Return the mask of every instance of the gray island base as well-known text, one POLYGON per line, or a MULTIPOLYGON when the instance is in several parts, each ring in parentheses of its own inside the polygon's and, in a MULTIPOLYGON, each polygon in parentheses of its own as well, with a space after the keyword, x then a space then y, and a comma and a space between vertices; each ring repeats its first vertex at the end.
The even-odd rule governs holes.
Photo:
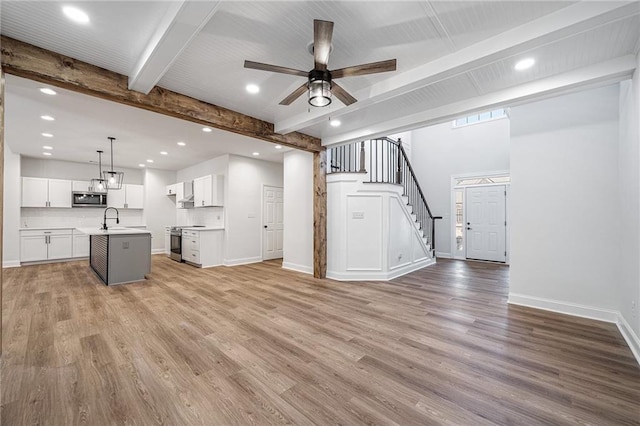
POLYGON ((113 285, 137 282, 145 280, 145 275, 151 272, 151 232, 144 230, 120 228, 114 228, 105 231, 101 230, 82 228, 81 232, 90 235, 90 266, 106 285, 113 285))

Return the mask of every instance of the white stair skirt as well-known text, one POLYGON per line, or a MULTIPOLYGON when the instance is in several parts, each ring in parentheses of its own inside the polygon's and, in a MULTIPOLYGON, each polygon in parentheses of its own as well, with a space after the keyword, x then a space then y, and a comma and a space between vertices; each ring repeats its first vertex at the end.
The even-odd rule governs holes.
POLYGON ((328 246, 327 261, 327 277, 338 280, 389 280, 435 263, 431 248, 424 233, 402 194, 402 189, 399 185, 379 183, 363 183, 363 175, 349 174, 329 174, 327 178, 327 242, 328 246))

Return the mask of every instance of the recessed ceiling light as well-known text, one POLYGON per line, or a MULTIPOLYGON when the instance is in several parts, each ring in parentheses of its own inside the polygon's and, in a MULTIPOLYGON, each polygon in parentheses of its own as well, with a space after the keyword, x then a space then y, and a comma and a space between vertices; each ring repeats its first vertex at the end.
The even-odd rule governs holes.
POLYGON ((335 120, 330 120, 330 125, 333 127, 337 127, 341 125, 341 121, 339 120, 333 119, 335 120))
POLYGON ((531 67, 535 64, 535 60, 532 58, 526 58, 516 63, 515 67, 514 68, 519 71, 527 69, 531 67))
POLYGON ((186 143, 181 141, 176 143, 178 144, 176 145, 182 146, 186 146, 186 143))
POLYGON ((256 84, 248 84, 246 87, 246 91, 251 94, 255 94, 259 93, 260 89, 256 84))
POLYGON ((55 120, 52 116, 44 115, 43 115, 42 114, 41 119, 48 121, 53 121, 55 120))
POLYGON ((204 132, 212 132, 212 129, 208 127, 205 127, 201 130, 204 132))
POLYGON ((54 148, 50 146, 43 146, 42 148, 46 150, 51 150, 54 148))
POLYGON ((79 9, 71 6, 63 6, 63 12, 67 17, 75 22, 85 24, 90 21, 89 17, 86 13, 79 9))
POLYGON ((160 154, 163 155, 168 155, 168 152, 165 151, 161 151, 160 154))
POLYGON ((155 161, 151 159, 149 159, 145 160, 149 163, 153 163, 155 161))
POLYGON ((53 154, 49 152, 43 152, 42 154, 46 156, 50 156, 53 154))
POLYGON ((283 147, 280 145, 275 145, 275 149, 280 149, 283 147))
POLYGON ((54 89, 46 88, 42 88, 38 89, 44 94, 51 95, 55 95, 58 93, 53 90, 54 89))
POLYGON ((139 167, 145 167, 145 164, 141 163, 140 162, 139 167))
POLYGON ((50 138, 53 137, 53 134, 49 133, 42 133, 40 134, 44 137, 50 138))
POLYGON ((253 152, 252 155, 257 156, 261 155, 260 154, 259 152, 253 152))

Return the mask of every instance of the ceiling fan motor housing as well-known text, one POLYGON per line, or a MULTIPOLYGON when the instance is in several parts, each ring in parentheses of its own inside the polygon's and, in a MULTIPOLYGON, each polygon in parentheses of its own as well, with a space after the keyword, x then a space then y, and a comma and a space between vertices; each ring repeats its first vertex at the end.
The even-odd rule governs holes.
POLYGON ((309 104, 313 106, 319 107, 328 106, 331 102, 331 73, 327 70, 320 70, 314 69, 309 72, 308 80, 309 94, 309 104))

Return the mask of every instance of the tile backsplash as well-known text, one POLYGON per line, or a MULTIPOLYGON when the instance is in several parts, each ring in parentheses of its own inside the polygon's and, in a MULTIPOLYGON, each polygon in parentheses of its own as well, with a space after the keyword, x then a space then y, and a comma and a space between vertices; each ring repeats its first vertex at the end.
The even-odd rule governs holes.
MULTIPOLYGON (((102 224, 104 211, 102 208, 73 208, 69 209, 45 208, 21 208, 21 217, 20 228, 37 227, 88 227, 99 226, 102 224)), ((119 209, 120 226, 146 225, 144 224, 143 210, 131 210, 119 209)), ((110 211, 107 217, 114 217, 114 212, 110 211)), ((107 221, 110 226, 114 225, 115 221, 107 221)))

